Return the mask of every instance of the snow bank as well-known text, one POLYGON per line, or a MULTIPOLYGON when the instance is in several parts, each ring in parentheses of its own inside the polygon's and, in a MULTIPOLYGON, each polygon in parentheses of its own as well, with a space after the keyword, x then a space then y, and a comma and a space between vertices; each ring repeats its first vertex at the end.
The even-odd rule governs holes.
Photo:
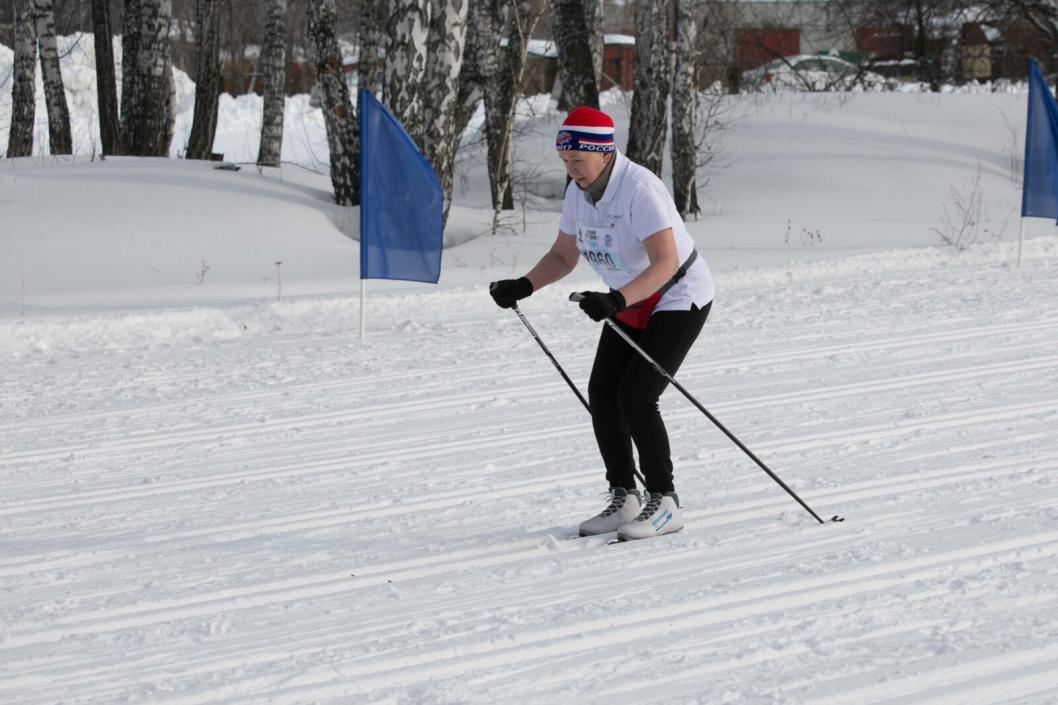
MULTIPOLYGON (((0 359, 31 360, 55 354, 85 354, 113 351, 179 349, 180 345, 241 339, 266 338, 275 335, 324 335, 337 332, 351 333, 358 329, 361 301, 358 295, 307 294, 276 279, 274 272, 251 285, 257 288, 256 297, 245 290, 232 292, 232 299, 247 299, 244 303, 173 307, 179 300, 174 287, 132 292, 128 312, 49 313, 35 310, 0 318, 0 359), (156 308, 163 300, 169 308, 156 308)), ((757 296, 759 292, 790 286, 810 287, 817 282, 823 286, 812 293, 823 298, 835 292, 825 284, 837 280, 872 282, 898 276, 918 276, 918 272, 995 267, 1012 270, 1017 258, 1017 243, 980 243, 961 251, 948 248, 903 249, 775 266, 740 268, 717 273, 718 298, 728 301, 757 296)), ((407 315, 401 308, 412 305, 423 289, 417 286, 409 291, 387 289, 369 294, 370 326, 373 332, 390 331, 407 315)), ((475 308, 484 301, 482 287, 446 287, 434 293, 434 310, 454 319, 462 309, 475 308)), ((1058 261, 1058 237, 1033 238, 1025 245, 1023 259, 1027 266, 1058 261)), ((546 297, 560 303, 562 292, 548 291, 546 297)))

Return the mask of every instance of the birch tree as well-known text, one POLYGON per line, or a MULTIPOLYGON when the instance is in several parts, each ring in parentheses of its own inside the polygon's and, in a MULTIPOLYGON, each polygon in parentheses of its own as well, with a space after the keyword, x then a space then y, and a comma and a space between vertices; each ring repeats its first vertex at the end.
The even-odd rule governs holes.
POLYGON ((169 33, 172 13, 171 0, 128 0, 125 13, 130 13, 130 6, 138 5, 139 19, 138 24, 133 17, 126 17, 126 29, 132 24, 137 26, 131 43, 136 46, 134 57, 124 57, 122 65, 135 71, 130 81, 131 94, 123 97, 123 120, 128 152, 135 155, 164 157, 168 155, 172 133, 173 111, 173 83, 171 66, 169 33))
POLYGON ((286 62, 285 36, 287 21, 287 0, 268 0, 265 44, 261 60, 262 72, 264 76, 265 87, 261 138, 259 147, 258 164, 275 167, 280 165, 282 148, 285 104, 286 62))
POLYGON ((558 51, 559 78, 562 84, 563 96, 562 101, 565 106, 572 107, 584 105, 598 109, 599 105, 598 85, 591 48, 591 33, 587 27, 584 1, 590 2, 594 0, 549 0, 554 40, 558 51))
POLYGON ((635 11, 636 44, 635 59, 635 86, 632 103, 628 142, 626 152, 628 158, 644 166, 656 174, 661 174, 666 131, 667 104, 671 72, 671 53, 667 33, 667 1, 636 0, 635 11))
POLYGON ((72 154, 72 139, 69 113, 59 60, 52 0, 35 0, 35 18, 48 119, 50 154, 72 154))
POLYGON ((173 69, 170 43, 166 41, 165 45, 167 54, 165 60, 164 76, 168 88, 164 105, 163 133, 159 141, 163 146, 162 152, 156 156, 167 156, 169 147, 172 143, 175 134, 176 104, 177 99, 175 75, 173 69))
POLYGON ((487 160, 491 199, 494 211, 493 230, 497 229, 500 211, 514 209, 510 166, 514 120, 526 63, 528 42, 538 21, 545 11, 546 6, 543 0, 501 0, 500 2, 478 3, 473 7, 474 21, 471 34, 487 40, 478 44, 476 53, 477 73, 481 82, 486 117, 485 130, 488 153, 487 160), (501 35, 506 38, 506 46, 501 48, 496 40, 501 35))
POLYGON ((103 154, 108 155, 120 154, 122 150, 116 87, 115 65, 113 52, 109 0, 92 0, 92 13, 96 70, 97 97, 100 133, 102 142, 103 154))
POLYGON ((32 156, 36 96, 35 91, 35 79, 37 60, 37 43, 33 0, 14 0, 14 60, 12 82, 12 109, 7 154, 8 158, 32 156))
POLYGON ((120 124, 126 154, 130 151, 132 129, 139 121, 139 114, 142 104, 139 98, 140 92, 137 86, 139 78, 138 63, 141 26, 141 0, 125 0, 122 19, 122 82, 120 124))
POLYGON ((337 38, 335 0, 310 0, 308 16, 310 38, 313 45, 317 82, 321 89, 325 122, 330 154, 330 168, 336 203, 343 206, 350 206, 359 204, 359 148, 356 130, 356 115, 351 105, 348 89, 342 69, 343 61, 337 38))
POLYGON ((484 52, 491 48, 491 65, 493 74, 497 66, 498 38, 498 31, 492 31, 491 17, 502 0, 472 0, 468 12, 468 29, 464 63, 460 74, 456 110, 456 129, 459 134, 463 134, 483 97, 483 87, 487 81, 483 68, 487 62, 484 52), (488 22, 483 25, 483 18, 487 18, 488 22))
POLYGON ((431 99, 423 101, 422 145, 424 156, 434 169, 444 193, 444 220, 446 221, 451 202, 455 154, 460 136, 456 130, 456 112, 458 97, 458 82, 464 59, 464 48, 466 43, 468 0, 431 0, 430 30, 427 42, 427 54, 430 58, 426 69, 422 92, 431 99))
POLYGON ((593 73, 597 83, 601 80, 603 63, 604 45, 605 4, 604 0, 582 0, 585 14, 585 25, 587 30, 590 49, 592 57, 593 73))
POLYGON ((220 82, 218 0, 197 0, 196 21, 195 81, 196 85, 193 121, 185 156, 190 159, 211 159, 213 142, 215 137, 219 104, 220 82))
POLYGON ((675 0, 676 44, 672 97, 672 142, 671 155, 674 201, 681 216, 685 218, 690 214, 699 212, 696 193, 697 150, 695 120, 697 109, 697 92, 695 84, 695 75, 699 24, 701 20, 697 0, 675 0))
POLYGON ((388 42, 384 74, 384 93, 387 106, 413 139, 421 145, 424 132, 422 122, 422 86, 426 71, 426 52, 430 29, 428 0, 391 0, 388 22, 388 42))
POLYGON ((360 6, 359 33, 358 87, 368 90, 378 97, 383 84, 383 73, 381 65, 382 56, 385 49, 386 27, 387 19, 385 11, 385 3, 362 1, 360 6))

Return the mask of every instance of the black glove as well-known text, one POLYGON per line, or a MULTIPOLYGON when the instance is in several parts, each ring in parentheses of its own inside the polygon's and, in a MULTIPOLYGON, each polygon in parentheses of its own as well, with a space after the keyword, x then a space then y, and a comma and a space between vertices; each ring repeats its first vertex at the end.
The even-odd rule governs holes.
POLYGON ((502 308, 512 308, 520 300, 529 297, 534 291, 533 285, 527 277, 502 280, 490 283, 489 291, 496 304, 502 308))
POLYGON ((607 292, 581 292, 580 308, 594 321, 598 322, 610 317, 619 312, 625 310, 626 306, 623 295, 618 290, 611 290, 607 292))

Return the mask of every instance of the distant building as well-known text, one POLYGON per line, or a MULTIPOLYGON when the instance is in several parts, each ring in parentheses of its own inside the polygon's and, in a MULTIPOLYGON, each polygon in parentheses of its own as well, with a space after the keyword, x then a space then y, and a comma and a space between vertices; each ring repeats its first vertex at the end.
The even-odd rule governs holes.
MULTIPOLYGON (((848 4, 826 0, 732 0, 715 5, 717 15, 708 23, 702 49, 710 52, 715 76, 720 74, 721 65, 726 61, 728 74, 749 70, 780 57, 802 54, 833 53, 856 63, 870 61, 872 69, 896 78, 921 79, 916 57, 919 39, 913 25, 869 19, 871 12, 862 12, 859 20, 848 4)), ((979 12, 960 14, 956 11, 949 15, 932 17, 929 36, 924 41, 926 55, 951 67, 952 78, 961 81, 1025 78, 1027 58, 1033 56, 1054 71, 1053 50, 1039 32, 1025 24, 1008 24, 998 20, 990 21, 979 12)), ((872 3, 864 2, 859 9, 869 10, 872 3)))
MULTIPOLYGON (((836 3, 821 0, 779 1, 762 2, 729 2, 725 21, 707 26, 706 34, 717 31, 733 33, 734 62, 741 71, 752 69, 781 57, 799 54, 813 54, 823 52, 851 52, 857 50, 856 39, 851 28, 843 21, 836 3)), ((720 44, 732 44, 730 36, 717 39, 720 44)))
POLYGON ((526 95, 533 95, 550 92, 557 76, 558 69, 557 67, 558 53, 556 45, 549 39, 529 39, 526 62, 522 85, 522 92, 526 95))
POLYGON ((602 75, 600 79, 600 90, 607 90, 616 85, 627 91, 633 89, 634 85, 635 37, 625 34, 605 34, 604 39, 604 47, 602 69, 602 75))

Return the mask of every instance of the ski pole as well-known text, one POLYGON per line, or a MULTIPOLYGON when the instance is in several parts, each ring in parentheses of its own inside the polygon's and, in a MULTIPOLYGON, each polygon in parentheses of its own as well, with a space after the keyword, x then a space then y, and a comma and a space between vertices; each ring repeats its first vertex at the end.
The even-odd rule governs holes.
MULTIPOLYGON (((821 524, 827 523, 744 444, 698 401, 670 374, 645 351, 624 331, 617 324, 612 318, 608 318, 604 321, 653 367, 657 372, 663 376, 676 388, 752 460, 821 524)), ((574 293, 569 296, 570 301, 580 301, 583 297, 578 293, 574 293)), ((829 520, 833 522, 841 522, 845 519, 836 515, 829 520)))
MULTIPOLYGON (((547 356, 590 415, 591 409, 589 404, 582 395, 579 390, 563 369, 554 356, 544 343, 533 327, 515 303, 511 307, 517 315, 541 348, 547 356)), ((637 468, 633 468, 633 472, 645 488, 647 483, 637 468)))

